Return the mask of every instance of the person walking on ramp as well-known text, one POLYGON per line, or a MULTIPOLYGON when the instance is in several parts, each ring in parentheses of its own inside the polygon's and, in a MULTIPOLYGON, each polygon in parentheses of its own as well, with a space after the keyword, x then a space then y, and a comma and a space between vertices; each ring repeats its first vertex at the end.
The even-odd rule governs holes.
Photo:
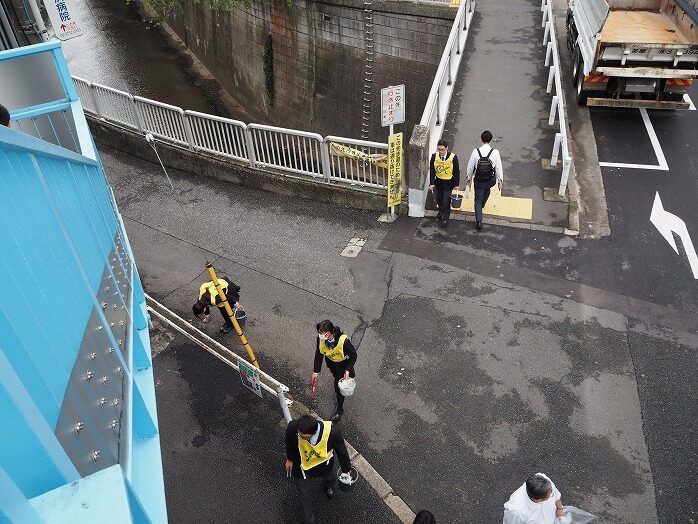
POLYGON ((459 190, 460 178, 460 173, 458 157, 453 153, 448 151, 448 142, 442 139, 437 142, 437 152, 432 155, 430 161, 430 184, 429 188, 432 192, 436 187, 436 201, 438 209, 437 220, 442 228, 446 227, 450 217, 451 205, 450 198, 453 190, 459 190))
POLYGON ((498 184, 498 188, 501 192, 503 185, 503 172, 502 163, 499 151, 491 147, 490 143, 493 137, 492 132, 485 130, 481 135, 482 145, 478 148, 474 149, 469 160, 467 170, 467 184, 471 184, 471 179, 474 178, 475 182, 475 202, 476 230, 482 229, 483 215, 482 211, 485 206, 490 195, 490 189, 496 184, 498 184))
POLYGON ((313 371, 311 378, 311 384, 315 384, 318 379, 324 357, 327 367, 333 375, 337 403, 335 411, 330 420, 337 423, 345 412, 343 408, 345 397, 340 390, 339 383, 341 379, 355 378, 354 365, 357 359, 357 352, 346 334, 342 333, 341 329, 329 320, 324 320, 316 325, 318 336, 316 340, 316 347, 313 371))

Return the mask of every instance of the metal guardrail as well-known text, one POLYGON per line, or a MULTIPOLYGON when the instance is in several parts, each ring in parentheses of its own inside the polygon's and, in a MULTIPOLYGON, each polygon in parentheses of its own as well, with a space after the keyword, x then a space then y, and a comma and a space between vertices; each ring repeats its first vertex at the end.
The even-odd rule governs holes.
POLYGON ((430 144, 429 151, 434 149, 443 131, 443 126, 450 103, 456 77, 458 72, 475 6, 475 0, 466 0, 460 4, 434 79, 421 119, 419 124, 430 128, 430 144))
MULTIPOLYGON (((475 8, 475 0, 462 0, 457 12, 443 53, 420 121, 420 125, 427 127, 429 131, 429 140, 428 151, 435 150, 437 142, 442 136, 444 124, 454 89, 457 75, 461 62, 475 8)), ((428 176, 424 188, 416 189, 410 189, 409 202, 409 216, 423 217, 427 193, 426 188, 428 181, 428 176)))
POLYGON ((340 143, 369 154, 387 152, 387 144, 339 137, 324 137, 315 133, 258 124, 248 124, 235 120, 193 111, 185 111, 179 107, 137 96, 73 76, 74 83, 82 101, 84 110, 102 120, 145 134, 150 134, 159 141, 222 157, 228 161, 248 163, 251 168, 271 168, 279 171, 321 179, 327 182, 343 182, 353 186, 387 189, 387 169, 366 161, 359 155, 355 158, 333 154, 330 142, 340 143))
MULTIPOLYGON (((145 293, 147 301, 147 309, 149 313, 168 326, 183 335, 222 362, 239 372, 239 362, 246 364, 250 369, 255 367, 246 360, 204 333, 169 309, 145 293)), ((260 369, 256 369, 260 378, 260 385, 262 389, 277 397, 287 423, 291 421, 289 407, 294 401, 286 399, 285 393, 290 392, 288 387, 270 375, 260 369)))
POLYGON ((556 134, 551 159, 551 166, 556 166, 562 149, 562 173, 558 192, 560 196, 565 196, 572 161, 572 157, 569 150, 565 109, 560 70, 560 62, 559 51, 554 22, 552 6, 552 0, 542 0, 541 9, 543 13, 542 25, 544 32, 543 45, 547 47, 546 51, 545 66, 550 66, 546 91, 550 94, 554 84, 555 90, 552 100, 548 123, 551 127, 555 122, 556 114, 558 118, 560 131, 556 134))
MULTIPOLYGON (((336 155, 329 155, 328 162, 329 179, 339 180, 363 186, 380 188, 387 187, 387 170, 370 162, 358 163, 349 158, 336 155)), ((328 135, 324 140, 326 147, 333 143, 353 148, 358 148, 367 155, 386 155, 388 151, 388 144, 328 135)))

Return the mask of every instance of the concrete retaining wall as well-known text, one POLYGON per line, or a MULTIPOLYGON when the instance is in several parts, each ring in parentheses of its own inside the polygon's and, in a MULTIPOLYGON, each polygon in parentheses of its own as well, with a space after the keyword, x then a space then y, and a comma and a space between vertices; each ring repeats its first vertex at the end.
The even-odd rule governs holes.
MULTIPOLYGON (((340 183, 329 183, 319 180, 251 168, 247 165, 226 161, 214 156, 167 144, 157 142, 157 148, 164 165, 169 168, 185 171, 199 176, 203 176, 288 196, 305 198, 327 202, 338 206, 366 210, 385 211, 387 204, 387 197, 384 191, 346 186, 340 183)), ((152 162, 157 162, 157 157, 142 135, 88 116, 88 122, 94 139, 98 143, 152 162)))
MULTIPOLYGON (((330 3, 312 0, 260 0, 247 9, 240 7, 228 13, 214 11, 194 0, 183 0, 177 4, 166 23, 238 103, 258 122, 316 132, 320 134, 360 138, 363 106, 365 44, 363 1, 358 0, 336 0, 330 3), (272 38, 274 82, 274 100, 268 97, 263 64, 265 42, 270 34, 272 38)), ((370 140, 384 140, 388 132, 380 127, 380 89, 389 85, 406 84, 406 124, 395 129, 409 135, 420 119, 456 10, 446 6, 397 1, 373 2, 375 58, 370 140)))

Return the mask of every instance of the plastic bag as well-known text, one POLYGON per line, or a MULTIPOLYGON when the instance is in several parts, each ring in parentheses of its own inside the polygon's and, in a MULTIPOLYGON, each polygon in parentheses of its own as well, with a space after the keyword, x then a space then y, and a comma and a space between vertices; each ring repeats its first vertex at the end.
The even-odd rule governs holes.
POLYGON ((574 506, 564 506, 565 515, 563 517, 556 519, 556 524, 587 524, 595 520, 598 517, 574 506))

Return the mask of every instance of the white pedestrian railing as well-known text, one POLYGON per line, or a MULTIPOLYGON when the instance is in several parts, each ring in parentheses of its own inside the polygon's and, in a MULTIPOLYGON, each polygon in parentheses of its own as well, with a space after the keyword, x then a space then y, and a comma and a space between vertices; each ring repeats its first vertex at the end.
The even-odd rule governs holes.
POLYGON ((185 111, 185 117, 191 128, 194 150, 216 154, 240 161, 248 161, 248 150, 246 134, 246 124, 239 121, 193 111, 185 111))
POLYGON ((141 118, 143 132, 150 133, 155 137, 163 140, 172 141, 180 145, 184 145, 192 147, 189 130, 186 128, 184 118, 184 111, 178 107, 136 96, 133 98, 137 111, 141 118))
POLYGON ((323 167, 326 151, 323 151, 323 138, 319 134, 250 123, 247 127, 254 146, 253 167, 268 167, 319 178, 326 178, 326 171, 323 167))
MULTIPOLYGON (((475 0, 462 0, 457 12, 443 53, 419 124, 429 129, 429 138, 428 151, 435 150, 437 142, 441 138, 457 75, 462 59, 472 19, 475 9, 475 0)), ((423 188, 410 188, 409 195, 409 215, 416 217, 424 216, 424 211, 427 194, 428 176, 423 188)))
MULTIPOLYGON (((254 368, 253 364, 204 333, 146 293, 148 313, 162 323, 178 332, 222 362, 239 372, 241 362, 249 369, 254 368)), ((293 404, 292 400, 285 398, 290 389, 285 385, 261 369, 257 369, 261 389, 277 397, 283 414, 287 422, 291 421, 289 406, 293 404)))
MULTIPOLYGON (((137 110, 134 101, 133 96, 129 93, 98 84, 91 84, 95 112, 104 120, 124 126, 135 130, 142 131, 142 125, 140 120, 137 115, 137 110)), ((83 106, 86 111, 88 110, 83 106)))
POLYGON ((342 181, 363 186, 380 188, 387 187, 387 156, 388 148, 387 144, 334 136, 327 136, 324 140, 329 152, 329 179, 342 181), (361 157, 363 159, 357 162, 357 157, 361 157))
POLYGON ((310 177, 328 182, 341 182, 356 186, 387 189, 387 166, 380 161, 387 152, 387 144, 339 137, 324 137, 315 133, 257 124, 248 124, 235 120, 193 111, 184 111, 179 107, 136 96, 73 76, 85 112, 107 122, 119 125, 144 134, 150 134, 159 141, 222 157, 229 161, 244 162, 254 168, 271 169, 310 177), (350 153, 346 156, 337 157, 332 144, 342 144, 350 153))
POLYGON ((572 157, 569 149, 567 132, 566 117, 560 70, 560 62, 559 51, 554 22, 551 0, 543 0, 541 7, 543 13, 542 26, 544 30, 543 45, 547 47, 546 51, 545 66, 550 66, 546 91, 550 94, 554 85, 555 91, 552 100, 548 124, 553 126, 557 115, 558 117, 560 131, 556 134, 551 159, 551 166, 556 166, 559 159, 560 149, 562 153, 562 173, 559 188, 559 196, 565 196, 572 161, 572 157))

